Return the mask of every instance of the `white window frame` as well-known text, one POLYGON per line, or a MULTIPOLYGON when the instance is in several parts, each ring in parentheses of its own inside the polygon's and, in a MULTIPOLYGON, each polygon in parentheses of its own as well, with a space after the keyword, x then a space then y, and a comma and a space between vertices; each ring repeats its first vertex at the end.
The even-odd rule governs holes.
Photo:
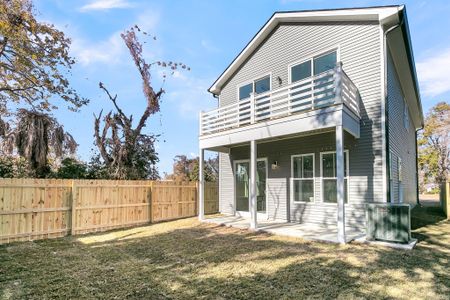
POLYGON ((290 198, 292 203, 315 203, 316 198, 315 193, 316 195, 316 190, 315 186, 316 182, 315 169, 315 153, 304 153, 306 154, 301 154, 291 155, 291 167, 290 188, 290 198), (313 158, 313 177, 311 178, 294 178, 294 158, 299 157, 304 157, 307 156, 312 156, 313 158), (294 198, 294 186, 293 184, 294 180, 302 180, 300 181, 307 180, 312 180, 313 182, 313 200, 311 201, 296 201, 294 198))
POLYGON ((292 80, 291 69, 294 67, 307 61, 310 61, 311 65, 311 73, 310 77, 314 76, 314 58, 320 57, 328 54, 332 52, 336 52, 336 59, 338 63, 340 60, 340 47, 339 45, 334 47, 322 50, 318 52, 313 53, 299 60, 293 62, 288 65, 288 83, 292 85, 292 80))
POLYGON ((255 82, 266 77, 269 77, 270 86, 270 90, 266 92, 271 92, 272 90, 272 72, 270 72, 254 78, 250 80, 248 80, 237 85, 236 96, 237 102, 242 101, 250 98, 251 97, 240 99, 239 96, 239 91, 241 87, 247 85, 251 83, 252 85, 252 93, 255 93, 255 82))
MULTIPOLYGON (((337 203, 325 202, 324 199, 324 189, 323 180, 326 179, 336 179, 337 181, 337 177, 323 177, 323 162, 322 162, 324 153, 325 154, 332 154, 337 152, 335 151, 323 151, 325 152, 320 152, 320 177, 321 197, 321 201, 323 204, 332 205, 337 205, 337 203)), ((347 163, 345 167, 347 176, 344 176, 344 181, 346 178, 347 182, 347 203, 344 204, 350 204, 349 189, 350 176, 349 169, 349 164, 350 166, 349 157, 349 150, 344 150, 344 154, 346 157, 346 161, 347 163)))
POLYGON ((409 117, 409 111, 407 103, 405 99, 403 99, 404 108, 403 111, 403 124, 406 130, 409 131, 409 122, 410 124, 409 117))

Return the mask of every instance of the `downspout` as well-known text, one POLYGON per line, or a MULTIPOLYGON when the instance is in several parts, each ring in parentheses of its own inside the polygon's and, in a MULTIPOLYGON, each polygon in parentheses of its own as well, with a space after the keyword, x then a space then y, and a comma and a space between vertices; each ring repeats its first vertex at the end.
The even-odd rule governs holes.
POLYGON ((399 27, 403 25, 404 20, 401 14, 401 19, 399 23, 388 28, 384 33, 383 47, 384 63, 384 91, 385 97, 384 101, 385 127, 385 137, 386 143, 385 147, 386 155, 386 190, 387 202, 391 203, 390 192, 390 162, 389 155, 390 151, 389 142, 389 123, 388 102, 387 73, 387 69, 388 65, 387 60, 387 35, 394 30, 399 27))
POLYGON ((419 179, 418 162, 418 150, 417 135, 418 131, 422 129, 418 129, 416 130, 415 131, 415 154, 416 172, 416 197, 417 205, 421 206, 420 205, 419 194, 419 179))

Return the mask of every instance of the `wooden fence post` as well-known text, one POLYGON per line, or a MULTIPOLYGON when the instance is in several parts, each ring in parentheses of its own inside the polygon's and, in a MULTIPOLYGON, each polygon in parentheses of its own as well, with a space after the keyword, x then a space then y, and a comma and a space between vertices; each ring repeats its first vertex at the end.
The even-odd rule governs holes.
POLYGON ((150 195, 149 200, 149 222, 152 223, 153 223, 153 206, 152 208, 153 202, 153 180, 151 180, 149 188, 150 188, 149 195, 150 195))
POLYGON ((77 192, 77 188, 75 184, 75 180, 72 180, 72 190, 71 188, 72 195, 71 212, 72 210, 71 219, 71 235, 75 235, 76 231, 76 210, 77 192))
POLYGON ((199 181, 196 181, 196 185, 195 198, 195 214, 197 217, 198 213, 199 197, 198 198, 199 192, 199 181))

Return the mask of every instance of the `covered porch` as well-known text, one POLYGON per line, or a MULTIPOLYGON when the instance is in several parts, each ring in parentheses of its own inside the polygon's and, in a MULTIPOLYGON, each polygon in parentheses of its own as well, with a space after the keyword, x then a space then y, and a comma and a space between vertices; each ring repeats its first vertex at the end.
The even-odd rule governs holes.
MULTIPOLYGON (((310 196, 309 201, 301 199, 296 202, 292 199, 294 182, 290 175, 292 166, 286 167, 285 158, 288 154, 283 157, 284 165, 281 169, 284 175, 278 172, 283 178, 269 178, 267 174, 269 161, 274 164, 271 154, 261 156, 258 149, 267 149, 276 145, 284 146, 276 141, 268 143, 264 141, 251 140, 247 145, 232 149, 239 149, 240 155, 235 155, 232 164, 233 177, 227 178, 232 181, 239 180, 235 173, 239 164, 245 164, 245 193, 241 184, 234 182, 234 188, 241 187, 236 192, 230 193, 228 198, 234 198, 229 204, 233 206, 232 216, 209 220, 205 219, 204 210, 204 196, 203 191, 204 179, 203 170, 205 149, 200 149, 199 212, 199 220, 228 225, 234 227, 265 231, 270 233, 332 242, 347 243, 362 233, 356 228, 346 227, 350 225, 346 220, 346 216, 352 216, 354 203, 348 204, 346 199, 348 164, 348 156, 345 160, 346 151, 344 149, 344 127, 340 123, 330 132, 316 134, 316 140, 322 137, 333 137, 332 147, 336 150, 334 155, 335 167, 335 195, 334 203, 323 203, 320 197, 316 197, 315 186, 319 181, 321 185, 321 176, 314 176, 307 182, 312 184, 312 195, 302 195, 302 197, 310 196), (265 208, 261 210, 261 176, 264 177, 265 194, 264 198, 265 208), (271 207, 273 199, 277 199, 280 209, 271 207), (320 223, 310 219, 325 218, 326 222, 320 223), (262 176, 260 162, 264 165, 262 176), (244 202, 248 203, 246 207, 241 206, 244 202), (242 155, 248 159, 242 160, 242 155), (350 212, 346 212, 346 205, 350 212)), ((314 161, 314 154, 312 166, 317 165, 314 161)), ((319 158, 322 160, 322 153, 319 158)))
MULTIPOLYGON (((326 225, 307 223, 296 223, 273 220, 262 220, 258 222, 257 231, 266 232, 272 234, 300 238, 307 240, 326 242, 339 243, 338 236, 338 229, 336 225, 326 225)), ((231 216, 223 215, 219 216, 215 215, 216 216, 208 216, 203 220, 204 222, 242 229, 251 229, 251 219, 239 216, 231 216)), ((345 242, 347 243, 365 236, 364 232, 360 230, 347 228, 345 238, 345 242)))

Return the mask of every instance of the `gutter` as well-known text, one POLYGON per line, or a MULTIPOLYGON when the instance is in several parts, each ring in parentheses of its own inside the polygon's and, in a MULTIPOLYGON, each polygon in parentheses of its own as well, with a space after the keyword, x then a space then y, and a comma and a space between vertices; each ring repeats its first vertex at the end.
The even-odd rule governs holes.
POLYGON ((386 154, 386 197, 388 203, 392 202, 391 201, 390 192, 390 161, 389 157, 390 152, 389 141, 389 123, 388 102, 387 73, 387 36, 389 33, 403 25, 404 22, 403 15, 400 15, 401 21, 397 24, 392 26, 385 31, 384 32, 383 46, 384 64, 384 91, 385 91, 384 95, 385 99, 384 100, 385 130, 386 150, 385 148, 386 154))

